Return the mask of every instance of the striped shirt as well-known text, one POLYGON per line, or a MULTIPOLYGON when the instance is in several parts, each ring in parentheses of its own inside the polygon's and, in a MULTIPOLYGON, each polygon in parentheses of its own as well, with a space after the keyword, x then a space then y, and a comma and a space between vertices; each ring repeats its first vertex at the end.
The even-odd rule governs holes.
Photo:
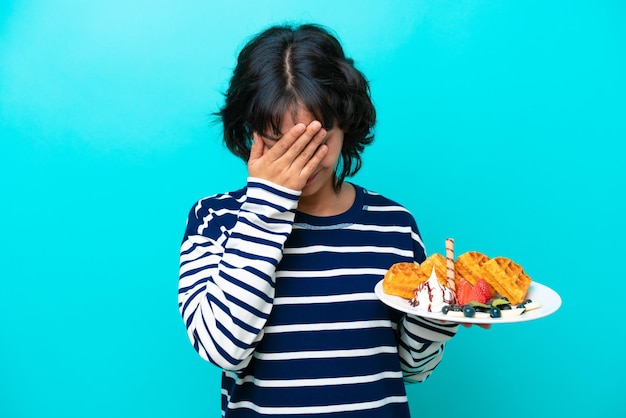
POLYGON ((390 309, 378 300, 373 289, 393 263, 411 261, 421 262, 426 255, 414 218, 405 208, 382 196, 357 186, 355 202, 347 212, 336 216, 316 217, 296 211, 299 193, 260 179, 248 178, 247 186, 235 192, 216 195, 200 200, 190 212, 181 249, 179 291, 179 308, 193 346, 202 358, 222 368, 222 415, 228 418, 276 415, 289 418, 301 417, 409 417, 409 411, 404 383, 424 381, 441 360, 445 342, 456 333, 457 325, 434 322, 390 309))

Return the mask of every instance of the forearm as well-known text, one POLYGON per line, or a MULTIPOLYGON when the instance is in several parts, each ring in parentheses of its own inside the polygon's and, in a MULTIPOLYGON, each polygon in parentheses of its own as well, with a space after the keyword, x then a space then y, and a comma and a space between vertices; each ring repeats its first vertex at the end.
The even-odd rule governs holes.
POLYGON ((399 326, 399 351, 400 359, 405 381, 411 383, 425 381, 442 359, 445 343, 455 335, 458 329, 458 324, 450 323, 443 323, 430 320, 411 315, 406 315, 401 320, 399 326))
MULTIPOLYGON (((236 214, 236 221, 231 228, 203 228, 203 234, 187 236, 181 247, 181 262, 179 288, 179 307, 192 344, 201 356, 223 368, 235 370, 245 366, 262 336, 262 331, 272 307, 274 292, 275 269, 282 256, 283 245, 290 233, 297 203, 297 194, 249 178, 246 199, 236 214)), ((207 216, 207 222, 211 222, 211 216, 207 216)))

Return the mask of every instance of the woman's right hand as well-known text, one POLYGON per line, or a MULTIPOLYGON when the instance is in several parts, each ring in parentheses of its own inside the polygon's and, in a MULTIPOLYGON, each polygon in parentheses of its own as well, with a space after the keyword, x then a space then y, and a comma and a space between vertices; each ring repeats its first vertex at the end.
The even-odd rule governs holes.
POLYGON ((248 176, 264 179, 293 190, 302 191, 309 177, 313 174, 328 151, 328 147, 324 142, 327 133, 319 121, 314 120, 306 126, 303 122, 297 124, 281 137, 275 141, 263 138, 258 132, 253 132, 253 142, 248 163, 248 176))

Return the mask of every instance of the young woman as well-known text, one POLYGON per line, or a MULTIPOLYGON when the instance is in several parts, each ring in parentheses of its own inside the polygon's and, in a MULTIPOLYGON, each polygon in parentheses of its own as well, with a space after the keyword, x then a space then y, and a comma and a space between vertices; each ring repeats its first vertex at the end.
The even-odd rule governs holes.
POLYGON ((272 27, 253 38, 240 53, 220 115, 224 128, 224 140, 229 149, 248 163, 247 184, 239 190, 200 199, 191 210, 181 249, 179 307, 192 344, 202 357, 222 368, 222 414, 226 417, 252 417, 279 415, 286 417, 409 417, 409 410, 404 383, 424 381, 441 360, 445 342, 455 335, 458 324, 435 322, 394 311, 378 301, 373 288, 392 264, 405 261, 422 262, 426 253, 413 216, 396 202, 344 180, 360 170, 362 149, 372 141, 375 113, 366 79, 345 55, 339 41, 326 30, 314 25, 272 27))

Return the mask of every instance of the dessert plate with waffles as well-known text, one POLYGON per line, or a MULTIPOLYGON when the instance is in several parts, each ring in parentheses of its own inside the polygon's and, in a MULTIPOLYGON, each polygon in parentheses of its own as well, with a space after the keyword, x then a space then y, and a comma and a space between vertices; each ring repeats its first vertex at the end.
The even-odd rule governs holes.
POLYGON ((450 238, 446 240, 446 256, 434 253, 420 264, 405 262, 392 265, 374 289, 377 296, 383 303, 397 310, 422 317, 453 322, 484 324, 523 322, 543 318, 556 312, 561 307, 561 299, 557 292, 547 286, 532 280, 522 267, 511 259, 504 257, 490 258, 477 250, 464 253, 454 259, 454 240, 450 238))

